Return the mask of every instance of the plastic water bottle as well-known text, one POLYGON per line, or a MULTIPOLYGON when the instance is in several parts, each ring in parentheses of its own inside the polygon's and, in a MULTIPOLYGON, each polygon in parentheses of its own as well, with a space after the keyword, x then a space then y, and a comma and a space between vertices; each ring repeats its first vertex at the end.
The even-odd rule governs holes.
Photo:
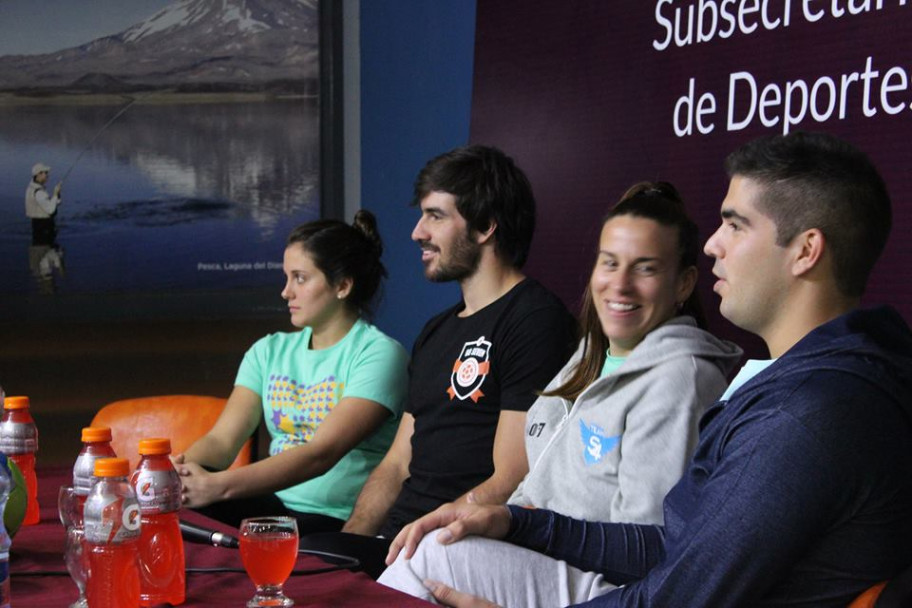
POLYGON ((94 484, 85 504, 84 517, 85 537, 85 552, 87 556, 88 574, 86 593, 89 608, 137 608, 139 604, 140 580, 138 547, 141 530, 141 518, 136 496, 128 480, 129 462, 124 458, 102 458, 95 461, 94 475, 97 479, 94 484))
POLYGON ((0 453, 0 608, 10 608, 9 552, 11 544, 11 540, 5 527, 2 515, 12 488, 12 476, 8 465, 7 458, 4 454, 0 453))
POLYGON ((142 532, 140 542, 140 605, 149 606, 165 603, 177 605, 185 601, 185 571, 184 548, 177 515, 181 505, 181 480, 169 458, 171 451, 170 439, 147 438, 140 440, 138 449, 141 459, 131 480, 140 506, 142 521, 142 532))
POLYGON ((38 484, 35 469, 35 460, 38 447, 38 431, 29 409, 30 404, 28 396, 11 396, 4 399, 4 411, 0 427, 0 450, 16 463, 21 471, 26 484, 27 496, 27 507, 23 525, 37 524, 40 520, 37 496, 38 484))
POLYGON ((111 445, 112 433, 110 427, 83 427, 81 434, 81 440, 83 444, 75 463, 73 470, 73 487, 80 504, 79 512, 82 513, 84 505, 92 486, 95 461, 100 458, 106 458, 117 457, 111 445))

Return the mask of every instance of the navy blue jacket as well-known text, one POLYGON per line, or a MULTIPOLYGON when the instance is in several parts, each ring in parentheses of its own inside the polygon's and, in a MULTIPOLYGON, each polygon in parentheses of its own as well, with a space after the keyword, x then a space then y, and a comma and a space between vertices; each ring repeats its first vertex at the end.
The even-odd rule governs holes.
POLYGON ((868 586, 893 576, 912 562, 912 332, 892 308, 851 312, 815 329, 775 362, 736 391, 727 402, 716 402, 701 420, 700 444, 684 477, 668 494, 664 503, 665 527, 581 522, 548 511, 511 508, 513 519, 507 540, 545 553, 585 570, 603 572, 608 581, 626 585, 584 605, 594 607, 651 606, 723 608, 727 606, 845 606, 868 586))

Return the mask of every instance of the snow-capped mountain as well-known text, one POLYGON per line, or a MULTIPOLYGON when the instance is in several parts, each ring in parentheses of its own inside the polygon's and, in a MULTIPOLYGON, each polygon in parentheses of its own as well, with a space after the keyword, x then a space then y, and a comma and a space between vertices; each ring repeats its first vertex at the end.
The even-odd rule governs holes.
POLYGON ((31 88, 47 89, 73 87, 83 90, 109 90, 139 86, 223 86, 227 87, 260 86, 270 82, 307 80, 317 77, 318 25, 318 0, 179 0, 147 19, 117 34, 96 39, 76 47, 42 55, 15 55, 0 57, 0 90, 31 88))

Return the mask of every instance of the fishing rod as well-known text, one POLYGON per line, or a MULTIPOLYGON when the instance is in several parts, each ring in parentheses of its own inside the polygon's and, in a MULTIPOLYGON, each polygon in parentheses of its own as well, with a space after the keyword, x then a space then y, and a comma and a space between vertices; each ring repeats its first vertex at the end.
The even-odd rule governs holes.
POLYGON ((134 97, 115 114, 98 130, 89 142, 81 151, 67 170, 59 183, 62 186, 72 171, 84 155, 94 144, 103 132, 139 100, 152 95, 155 91, 150 92, 134 97))

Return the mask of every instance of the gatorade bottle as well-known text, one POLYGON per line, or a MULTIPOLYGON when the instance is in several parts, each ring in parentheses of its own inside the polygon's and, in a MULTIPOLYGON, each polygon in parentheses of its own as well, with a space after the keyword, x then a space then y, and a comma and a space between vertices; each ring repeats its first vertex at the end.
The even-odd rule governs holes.
POLYGON ((141 517, 135 494, 127 478, 129 474, 129 461, 124 458, 102 458, 95 461, 94 476, 97 478, 87 499, 84 512, 85 541, 85 553, 87 557, 87 572, 86 595, 90 608, 137 608, 139 604, 140 582, 138 549, 141 517))
POLYGON ((179 527, 178 514, 181 504, 181 480, 169 458, 171 451, 170 439, 161 438, 148 438, 140 440, 138 449, 141 459, 131 480, 140 506, 142 518, 142 531, 140 543, 140 605, 147 606, 168 603, 172 605, 182 604, 185 599, 185 566, 183 541, 179 527))
POLYGON ((29 409, 30 402, 28 396, 12 396, 4 398, 4 411, 0 427, 0 450, 19 466, 26 483, 27 505, 23 525, 32 525, 40 522, 37 496, 37 479, 35 471, 35 456, 38 449, 38 431, 29 409))
POLYGON ((117 456, 111 445, 112 433, 110 427, 84 427, 81 433, 81 440, 83 444, 75 463, 73 470, 73 484, 74 492, 77 496, 80 504, 80 514, 84 505, 92 486, 95 460, 101 458, 117 456))
POLYGON ((0 608, 10 608, 9 552, 11 544, 11 540, 5 528, 2 515, 12 488, 12 476, 8 466, 7 457, 0 452, 0 608))

